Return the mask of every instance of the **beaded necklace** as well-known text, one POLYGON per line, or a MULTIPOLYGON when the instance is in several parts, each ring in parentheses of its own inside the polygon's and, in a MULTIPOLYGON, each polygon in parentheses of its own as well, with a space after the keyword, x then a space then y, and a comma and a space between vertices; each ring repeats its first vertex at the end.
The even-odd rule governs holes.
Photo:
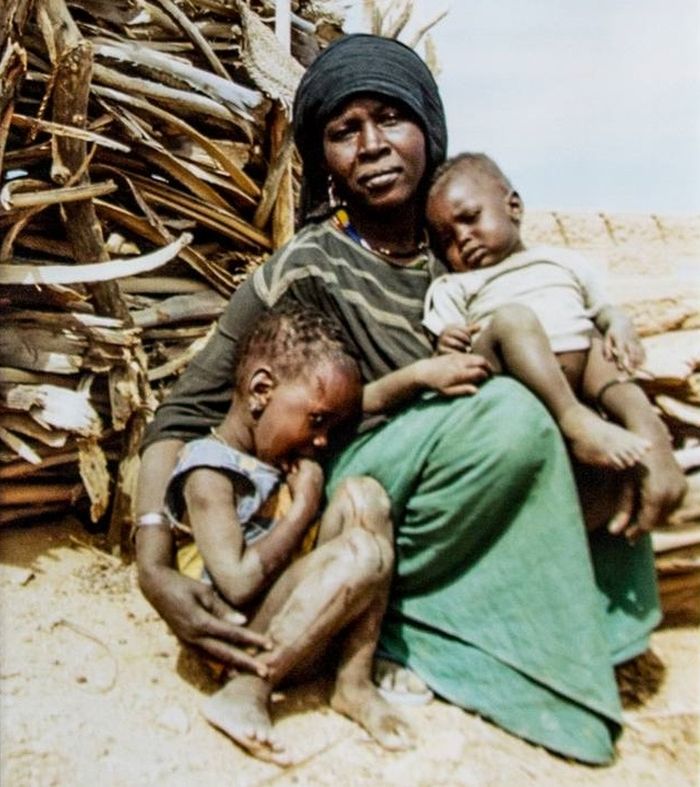
POLYGON ((338 208, 333 215, 332 220, 337 229, 341 231, 355 242, 368 251, 377 254, 391 258, 402 259, 406 259, 415 257, 427 251, 428 245, 427 235, 424 231, 424 238, 419 242, 415 248, 407 252, 397 252, 381 246, 373 246, 361 235, 351 222, 347 211, 343 208, 338 208))

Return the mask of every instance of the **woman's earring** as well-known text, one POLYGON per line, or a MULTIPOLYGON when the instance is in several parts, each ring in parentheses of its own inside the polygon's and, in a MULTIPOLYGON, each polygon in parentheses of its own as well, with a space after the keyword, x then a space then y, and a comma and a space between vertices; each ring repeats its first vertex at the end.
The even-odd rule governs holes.
POLYGON ((328 174, 327 181, 327 187, 328 201, 330 208, 334 209, 343 206, 344 202, 338 198, 334 181, 331 174, 328 174))

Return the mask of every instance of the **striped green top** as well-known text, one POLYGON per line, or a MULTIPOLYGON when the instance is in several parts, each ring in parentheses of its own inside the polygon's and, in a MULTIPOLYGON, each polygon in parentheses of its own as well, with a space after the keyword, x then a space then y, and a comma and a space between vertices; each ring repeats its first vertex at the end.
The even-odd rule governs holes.
POLYGON ((446 270, 429 250, 410 264, 396 264, 361 247, 327 221, 306 226, 286 245, 276 252, 245 281, 234 294, 220 320, 217 332, 204 349, 190 364, 156 414, 154 421, 149 425, 142 447, 164 438, 192 439, 201 436, 223 419, 231 400, 233 358, 238 337, 266 311, 284 298, 291 298, 307 306, 315 307, 337 319, 357 353, 366 383, 431 353, 430 339, 422 325, 424 296, 432 280, 446 270))

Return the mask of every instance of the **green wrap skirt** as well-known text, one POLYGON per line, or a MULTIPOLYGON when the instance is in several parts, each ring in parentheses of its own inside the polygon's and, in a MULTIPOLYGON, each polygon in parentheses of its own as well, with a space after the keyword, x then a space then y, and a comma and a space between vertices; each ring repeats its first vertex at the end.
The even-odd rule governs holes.
POLYGON ((648 537, 633 547, 602 532, 589 539, 584 529, 567 453, 557 428, 540 402, 516 381, 499 376, 483 385, 476 396, 450 399, 429 395, 350 444, 328 469, 329 494, 347 475, 372 475, 386 488, 392 502, 397 564, 390 602, 381 636, 380 653, 413 669, 436 693, 451 702, 483 716, 515 734, 561 754, 593 764, 611 761, 622 715, 612 666, 643 652, 660 617, 651 547, 648 537))

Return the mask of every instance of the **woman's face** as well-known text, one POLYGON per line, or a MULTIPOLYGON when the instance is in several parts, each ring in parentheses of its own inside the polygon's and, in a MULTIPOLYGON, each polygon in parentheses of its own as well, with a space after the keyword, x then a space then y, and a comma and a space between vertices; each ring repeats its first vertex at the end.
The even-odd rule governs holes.
POLYGON ((323 135, 323 146, 326 169, 332 177, 338 196, 344 198, 350 206, 381 212, 405 206, 415 198, 426 170, 426 139, 421 127, 401 104, 377 96, 359 96, 348 100, 326 124, 323 135))

